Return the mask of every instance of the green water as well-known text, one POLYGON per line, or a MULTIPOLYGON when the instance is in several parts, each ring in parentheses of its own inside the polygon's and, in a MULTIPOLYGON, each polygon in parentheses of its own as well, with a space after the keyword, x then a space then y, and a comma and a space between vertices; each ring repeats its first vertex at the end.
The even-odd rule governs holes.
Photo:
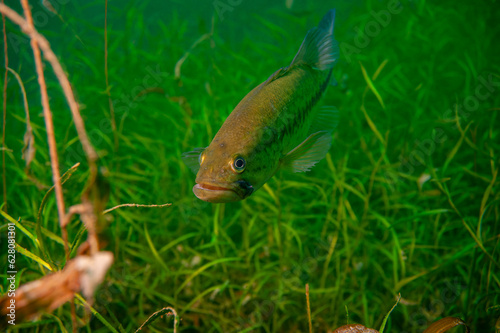
MULTIPOLYGON (((499 8, 498 1, 463 2, 393 1, 259 1, 237 0, 203 1, 109 1, 107 17, 109 89, 117 128, 113 131, 104 67, 104 1, 86 2, 51 0, 58 15, 46 9, 40 1, 30 1, 36 28, 47 38, 70 80, 91 142, 100 156, 97 164, 105 171, 100 189, 110 188, 105 208, 127 203, 173 205, 162 208, 125 207, 106 214, 100 239, 104 250, 114 253, 114 263, 96 292, 93 307, 99 315, 88 316, 77 301, 76 314, 81 332, 134 332, 151 314, 168 306, 174 308, 182 320, 177 332, 308 332, 305 284, 309 285, 313 332, 328 332, 346 324, 346 306, 350 322, 378 329, 400 293, 402 300, 390 315, 385 332, 421 332, 432 322, 448 315, 462 318, 474 332, 494 332, 500 313, 500 180, 500 123, 499 8), (208 145, 229 113, 248 92, 279 68, 289 65, 306 34, 330 8, 336 8, 335 37, 340 43, 341 56, 333 72, 336 85, 328 88, 321 104, 337 106, 341 117, 328 155, 308 173, 278 173, 262 188, 240 203, 210 204, 197 199, 191 191, 195 176, 182 162, 181 153, 208 145)), ((39 87, 29 40, 13 22, 6 21, 9 67, 19 74, 25 87, 36 152, 28 169, 22 157, 26 120, 22 94, 15 76, 8 74, 4 151, 6 200, 3 210, 18 223, 15 242, 59 271, 66 263, 54 194, 50 193, 37 223, 41 200, 53 184, 39 87)), ((67 103, 49 63, 44 62, 61 174, 78 162, 82 163, 63 186, 66 209, 81 202, 90 173, 67 103)), ((34 322, 16 323, 19 332, 71 331, 71 307, 68 303, 34 322)), ((51 273, 27 254, 16 253, 17 281, 22 285, 51 273)), ((67 227, 72 257, 88 235, 77 215, 67 227)), ((172 316, 151 322, 143 331, 172 332, 172 316)), ((7 262, 7 218, 0 223, 2 265, 7 262)), ((8 0, 7 5, 22 14, 21 4, 8 0)), ((6 294, 8 287, 6 268, 0 292, 6 294)))

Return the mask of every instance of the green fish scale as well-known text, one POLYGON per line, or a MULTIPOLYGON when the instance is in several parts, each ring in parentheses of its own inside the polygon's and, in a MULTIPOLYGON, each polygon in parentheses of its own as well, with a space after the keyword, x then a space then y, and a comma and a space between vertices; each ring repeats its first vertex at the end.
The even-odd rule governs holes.
MULTIPOLYGON (((285 154, 295 147, 305 139, 311 123, 311 112, 316 105, 326 89, 331 78, 332 70, 329 70, 326 76, 319 73, 314 73, 316 77, 319 76, 323 80, 317 90, 311 94, 311 92, 306 90, 299 91, 299 96, 295 96, 291 100, 290 106, 285 106, 285 109, 276 120, 276 122, 283 122, 283 116, 285 119, 285 126, 282 127, 278 126, 279 129, 277 137, 281 138, 282 154, 285 154)), ((304 70, 315 71, 309 67, 305 69, 297 68, 297 70, 304 70)))
POLYGON ((265 174, 272 176, 279 165, 280 159, 287 153, 305 140, 311 124, 311 112, 326 89, 330 80, 332 71, 330 70, 326 73, 315 70, 307 65, 289 69, 288 73, 272 82, 272 86, 268 87, 269 91, 257 93, 259 99, 272 94, 269 100, 269 112, 275 116, 269 118, 258 131, 254 147, 250 148, 251 156, 247 156, 252 163, 248 163, 245 178, 250 181, 254 181, 250 175, 265 174), (283 86, 290 86, 290 82, 286 79, 292 80, 292 88, 284 89, 283 86))

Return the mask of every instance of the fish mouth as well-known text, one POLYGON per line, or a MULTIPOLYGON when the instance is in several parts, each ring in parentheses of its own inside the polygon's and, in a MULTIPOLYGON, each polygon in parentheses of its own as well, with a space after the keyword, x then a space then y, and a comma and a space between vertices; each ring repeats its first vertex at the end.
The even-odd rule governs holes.
POLYGON ((234 183, 228 184, 227 183, 227 187, 205 183, 199 183, 193 186, 193 193, 200 199, 208 202, 215 203, 222 203, 239 201, 244 199, 250 195, 253 191, 253 187, 247 182, 241 180, 234 183))
POLYGON ((201 189, 215 191, 232 191, 231 189, 217 186, 215 186, 208 184, 196 184, 195 187, 197 187, 201 189))

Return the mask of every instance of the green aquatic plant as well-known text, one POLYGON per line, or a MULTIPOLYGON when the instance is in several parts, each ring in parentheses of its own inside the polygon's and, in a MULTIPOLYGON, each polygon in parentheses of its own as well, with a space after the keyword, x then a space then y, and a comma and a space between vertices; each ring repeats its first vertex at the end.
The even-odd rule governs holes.
MULTIPOLYGON (((454 2, 401 1, 394 11, 392 0, 338 3, 335 36, 340 45, 340 63, 332 70, 338 84, 324 95, 324 104, 338 106, 340 117, 330 151, 309 174, 279 173, 244 202, 215 205, 198 200, 191 191, 193 174, 182 162, 182 152, 209 143, 236 103, 274 71, 277 62, 294 56, 308 28, 317 24, 328 9, 313 1, 293 2, 289 9, 259 2, 235 1, 221 22, 211 2, 109 2, 107 15, 108 81, 106 85, 104 46, 104 1, 91 3, 69 2, 63 5, 54 0, 52 4, 64 22, 43 7, 42 2, 30 2, 38 31, 46 37, 70 80, 91 144, 95 147, 110 186, 106 209, 126 203, 151 204, 173 203, 166 210, 134 207, 113 210, 103 216, 102 246, 114 256, 113 266, 97 288, 93 305, 77 295, 73 312, 69 302, 31 322, 17 324, 17 331, 72 331, 72 317, 80 329, 93 332, 133 332, 162 308, 173 307, 181 320, 177 332, 303 332, 309 329, 303 291, 306 283, 310 286, 311 327, 314 332, 327 332, 345 324, 344 307, 349 306, 350 322, 380 328, 389 305, 400 292, 403 297, 386 322, 384 332, 421 332, 440 317, 461 317, 475 333, 492 331, 499 316, 499 151, 498 110, 500 102, 496 12, 489 2, 459 5, 454 2), (110 98, 117 128, 113 129, 110 98)), ((16 263, 18 269, 16 287, 40 279, 65 266, 66 254, 54 194, 51 167, 43 111, 29 39, 6 17, 9 67, 18 74, 26 90, 35 152, 28 170, 22 156, 27 123, 23 94, 11 71, 7 71, 4 130, 2 177, 2 211, 1 238, 4 245, 10 219, 18 223, 16 263)), ((46 79, 61 173, 71 169, 72 175, 61 185, 66 208, 81 203, 91 172, 59 84, 45 62, 46 79)), ((66 225, 69 257, 73 259, 89 234, 77 215, 66 225)), ((147 322, 150 331, 173 331, 174 316, 147 322)), ((1 295, 10 289, 2 271, 1 295)), ((23 8, 16 2, 8 2, 20 14, 23 8)), ((5 250, 0 256, 2 263, 8 260, 5 250)))

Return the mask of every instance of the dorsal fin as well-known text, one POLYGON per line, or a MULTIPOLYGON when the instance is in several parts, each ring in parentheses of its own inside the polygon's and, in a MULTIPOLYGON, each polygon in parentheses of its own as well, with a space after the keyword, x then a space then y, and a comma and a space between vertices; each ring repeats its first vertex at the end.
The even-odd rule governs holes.
POLYGON ((275 80, 279 78, 285 74, 287 69, 282 67, 272 74, 269 77, 263 84, 264 85, 266 85, 275 80))
POLYGON ((310 29, 302 43, 300 48, 289 67, 299 64, 307 64, 316 69, 321 70, 327 70, 332 68, 339 57, 339 49, 338 44, 334 39, 333 33, 334 27, 335 11, 333 8, 325 15, 317 27, 310 29))

